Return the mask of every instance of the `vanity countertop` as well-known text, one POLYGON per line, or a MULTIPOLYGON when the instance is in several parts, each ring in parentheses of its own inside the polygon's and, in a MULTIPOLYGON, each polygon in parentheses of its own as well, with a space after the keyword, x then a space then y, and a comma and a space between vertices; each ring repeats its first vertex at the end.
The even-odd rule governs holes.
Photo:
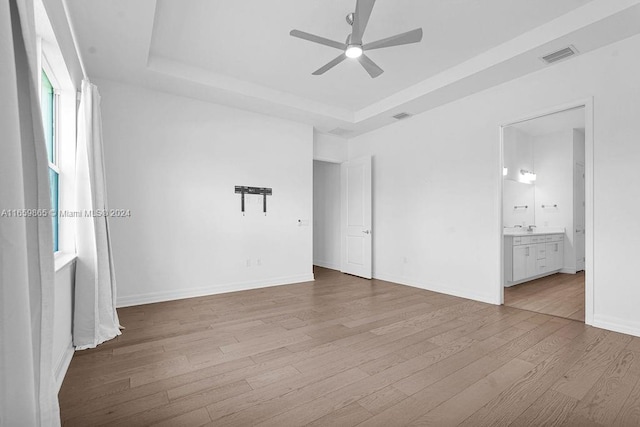
POLYGON ((546 227, 536 228, 532 231, 527 231, 526 228, 514 227, 508 227, 504 228, 503 235, 506 236, 526 236, 535 235, 558 234, 564 234, 566 230, 562 227, 546 227))

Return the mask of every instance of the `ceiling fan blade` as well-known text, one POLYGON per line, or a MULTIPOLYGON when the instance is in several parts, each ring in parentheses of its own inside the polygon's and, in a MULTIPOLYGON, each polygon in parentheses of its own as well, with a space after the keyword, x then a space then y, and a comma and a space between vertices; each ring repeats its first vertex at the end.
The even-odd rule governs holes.
POLYGON ((324 74, 324 73, 337 65, 346 59, 346 55, 343 53, 325 65, 314 72, 311 74, 316 75, 320 75, 324 74))
POLYGON ((362 44, 362 39, 370 17, 373 8, 376 0, 357 0, 355 13, 354 14, 354 21, 352 27, 351 43, 358 45, 362 44))
POLYGON ((368 50, 384 48, 401 45, 415 43, 422 41, 423 33, 422 27, 411 31, 393 36, 366 44, 363 46, 363 50, 368 50))
POLYGON ((363 54, 357 59, 360 63, 369 74, 373 78, 375 78, 382 74, 384 71, 368 57, 363 54))
POLYGON ((336 49, 345 50, 347 46, 343 43, 338 42, 315 35, 301 31, 297 30, 292 30, 290 33, 291 36, 299 38, 320 44, 336 48, 336 49))

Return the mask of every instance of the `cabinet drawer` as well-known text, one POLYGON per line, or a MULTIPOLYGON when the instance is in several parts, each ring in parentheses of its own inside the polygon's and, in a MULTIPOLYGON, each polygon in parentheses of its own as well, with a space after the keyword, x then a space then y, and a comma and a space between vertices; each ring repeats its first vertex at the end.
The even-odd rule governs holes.
POLYGON ((560 242, 564 240, 564 235, 562 234, 557 234, 552 236, 552 241, 555 242, 560 242))
POLYGON ((540 260, 545 259, 546 257, 546 244, 537 244, 536 247, 537 259, 540 260))
POLYGON ((535 235, 530 237, 530 243, 535 243, 544 242, 546 237, 546 235, 535 235))
POLYGON ((553 241, 554 235, 546 235, 545 237, 545 241, 548 242, 549 242, 553 241))

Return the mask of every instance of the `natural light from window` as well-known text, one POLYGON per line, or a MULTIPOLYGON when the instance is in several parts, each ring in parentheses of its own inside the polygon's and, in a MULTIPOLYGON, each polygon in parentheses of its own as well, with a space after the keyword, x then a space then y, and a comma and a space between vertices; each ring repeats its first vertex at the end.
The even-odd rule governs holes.
MULTIPOLYGON (((58 143, 57 139, 57 119, 58 113, 56 92, 49 78, 44 70, 42 70, 41 87, 41 106, 45 140, 48 155, 51 203, 51 208, 54 212, 58 212, 59 202, 59 177, 60 171, 57 162, 57 147, 58 143)), ((53 231, 53 248, 54 252, 58 252, 59 222, 57 215, 52 215, 53 231)))

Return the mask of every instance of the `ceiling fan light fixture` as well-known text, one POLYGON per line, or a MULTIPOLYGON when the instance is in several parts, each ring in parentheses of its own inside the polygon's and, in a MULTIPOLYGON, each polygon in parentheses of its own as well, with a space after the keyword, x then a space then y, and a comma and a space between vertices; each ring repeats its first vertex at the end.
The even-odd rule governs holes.
POLYGON ((375 49, 380 49, 421 42, 423 35, 422 27, 417 29, 368 43, 364 43, 363 37, 376 0, 356 0, 355 12, 349 14, 346 18, 347 22, 352 28, 345 41, 340 42, 302 31, 294 29, 289 32, 291 36, 337 49, 341 51, 340 55, 335 58, 312 73, 316 76, 322 75, 347 59, 357 59, 360 64, 371 78, 377 78, 385 71, 363 52, 375 49))
POLYGON ((345 53, 346 57, 354 59, 359 57, 362 55, 363 51, 362 47, 359 45, 349 45, 346 50, 345 53))

